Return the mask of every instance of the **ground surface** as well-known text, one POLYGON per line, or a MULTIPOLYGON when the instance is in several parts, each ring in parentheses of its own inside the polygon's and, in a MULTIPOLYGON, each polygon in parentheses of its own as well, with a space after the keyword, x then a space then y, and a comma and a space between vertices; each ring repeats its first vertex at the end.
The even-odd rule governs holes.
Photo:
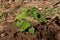
MULTIPOLYGON (((40 24, 35 25, 36 31, 34 35, 33 33, 33 35, 27 32, 18 32, 16 31, 20 28, 18 26, 17 28, 13 22, 14 17, 16 16, 19 10, 19 8, 24 7, 30 8, 31 7, 37 7, 40 11, 40 8, 47 7, 49 7, 60 8, 60 0, 0 0, 0 10, 3 14, 3 16, 0 20, 0 40, 60 40, 60 20, 57 16, 56 18, 56 15, 60 15, 59 13, 54 14, 53 17, 49 17, 45 18, 47 19, 47 24, 44 24, 44 25, 40 23, 40 24)), ((46 15, 45 14, 45 16, 46 16, 46 15)))

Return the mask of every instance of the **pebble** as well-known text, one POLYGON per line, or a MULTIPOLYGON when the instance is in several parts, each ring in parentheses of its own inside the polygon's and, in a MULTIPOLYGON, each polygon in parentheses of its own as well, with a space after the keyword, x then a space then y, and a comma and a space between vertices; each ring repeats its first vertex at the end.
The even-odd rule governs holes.
POLYGON ((2 33, 0 36, 3 37, 5 36, 5 33, 2 33))
POLYGON ((39 8, 39 10, 42 10, 42 8, 39 8))

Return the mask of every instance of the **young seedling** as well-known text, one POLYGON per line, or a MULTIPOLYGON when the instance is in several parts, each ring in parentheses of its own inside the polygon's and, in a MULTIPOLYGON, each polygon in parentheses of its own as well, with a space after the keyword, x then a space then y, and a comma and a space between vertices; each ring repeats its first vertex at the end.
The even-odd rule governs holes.
POLYGON ((40 20, 40 21, 45 23, 46 21, 46 19, 41 15, 36 7, 34 7, 30 9, 25 8, 21 8, 20 10, 21 12, 16 16, 15 20, 19 20, 16 22, 15 21, 16 26, 21 26, 18 31, 22 32, 26 30, 27 28, 29 32, 29 33, 34 34, 35 33, 35 29, 36 28, 32 27, 31 23, 27 20, 24 18, 28 16, 35 18, 34 19, 40 20), (23 12, 25 13, 27 14, 23 14, 23 12), (20 13, 21 13, 21 14, 20 15, 20 13))

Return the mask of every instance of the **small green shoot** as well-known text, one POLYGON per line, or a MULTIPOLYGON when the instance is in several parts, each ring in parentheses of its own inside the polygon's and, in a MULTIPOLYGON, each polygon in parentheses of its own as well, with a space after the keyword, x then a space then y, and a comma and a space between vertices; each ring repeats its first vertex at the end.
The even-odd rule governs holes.
POLYGON ((2 12, 0 12, 0 18, 2 16, 2 12))
POLYGON ((37 18, 38 13, 38 9, 35 7, 34 7, 30 10, 32 10, 32 14, 34 18, 37 18))
POLYGON ((40 16, 39 20, 44 23, 46 23, 46 19, 42 16, 40 16))
POLYGON ((36 28, 32 27, 29 29, 29 33, 34 34, 35 33, 35 29, 36 28))

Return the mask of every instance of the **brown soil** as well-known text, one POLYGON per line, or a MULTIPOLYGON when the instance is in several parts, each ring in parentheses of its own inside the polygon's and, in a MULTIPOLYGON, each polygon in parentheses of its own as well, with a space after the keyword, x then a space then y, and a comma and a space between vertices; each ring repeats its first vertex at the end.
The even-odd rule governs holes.
POLYGON ((29 33, 27 31, 25 32, 24 32, 20 33, 22 32, 17 32, 17 30, 19 27, 14 26, 14 23, 9 23, 7 22, 3 23, 2 27, 3 26, 7 26, 5 27, 4 28, 1 32, 0 30, 0 40, 60 40, 60 26, 56 24, 58 23, 54 22, 55 21, 50 22, 52 21, 48 22, 48 24, 38 24, 35 26, 36 30, 35 34, 33 34, 33 35, 29 33))
POLYGON ((3 12, 4 16, 3 16, 1 21, 0 19, 0 40, 60 40, 60 19, 59 19, 56 17, 52 19, 50 18, 51 19, 47 18, 46 17, 47 21, 47 24, 43 24, 41 23, 34 26, 36 30, 35 29, 35 34, 31 34, 28 32, 27 31, 23 32, 18 32, 16 31, 20 28, 18 26, 17 28, 13 22, 14 17, 17 15, 19 8, 24 7, 28 7, 29 8, 33 6, 37 7, 38 9, 42 7, 52 7, 50 6, 60 8, 60 3, 59 5, 60 1, 60 0, 42 0, 44 1, 40 0, 0 0, 0 11, 3 12), (13 13, 13 14, 12 15, 12 13, 13 13))

